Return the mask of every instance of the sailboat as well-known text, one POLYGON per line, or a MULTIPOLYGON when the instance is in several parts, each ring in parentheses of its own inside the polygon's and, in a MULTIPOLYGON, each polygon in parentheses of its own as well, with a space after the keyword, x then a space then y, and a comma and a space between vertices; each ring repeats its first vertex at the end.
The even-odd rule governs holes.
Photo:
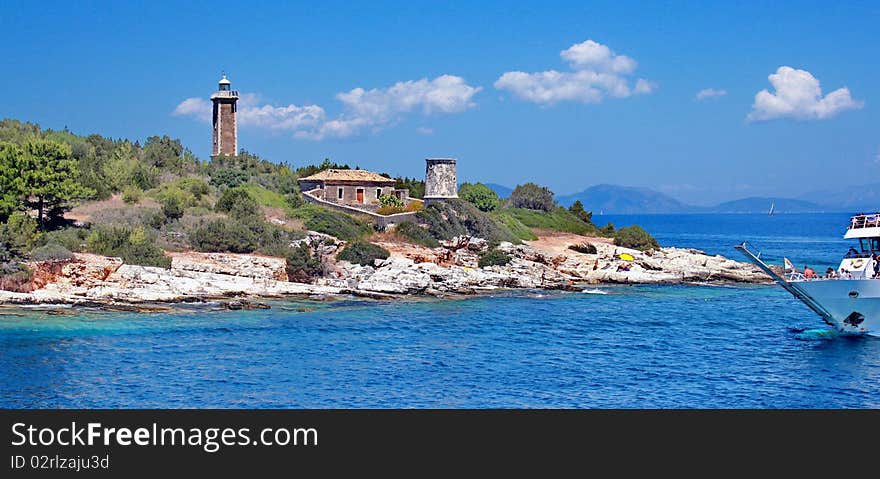
POLYGON ((771 216, 774 214, 774 210, 775 204, 774 202, 771 202, 771 204, 768 215, 771 216))

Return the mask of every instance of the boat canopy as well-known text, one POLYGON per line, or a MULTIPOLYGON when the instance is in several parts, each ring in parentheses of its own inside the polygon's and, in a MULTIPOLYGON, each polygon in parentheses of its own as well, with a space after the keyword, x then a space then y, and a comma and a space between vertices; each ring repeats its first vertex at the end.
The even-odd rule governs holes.
POLYGON ((844 238, 848 239, 853 238, 869 238, 880 237, 880 213, 872 214, 859 214, 852 217, 844 238))

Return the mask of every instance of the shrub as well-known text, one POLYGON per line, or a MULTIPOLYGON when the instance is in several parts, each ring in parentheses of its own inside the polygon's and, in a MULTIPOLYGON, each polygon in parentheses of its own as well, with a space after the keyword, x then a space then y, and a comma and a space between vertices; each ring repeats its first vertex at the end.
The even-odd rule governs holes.
POLYGON ((163 250, 155 245, 155 235, 146 231, 143 227, 112 226, 100 225, 93 229, 87 239, 87 249, 93 253, 108 256, 121 257, 126 263, 147 266, 170 267, 170 259, 164 255, 163 250))
POLYGON ((300 207, 304 205, 304 202, 300 193, 289 193, 284 196, 286 208, 295 209, 300 207))
POLYGON ((496 210, 500 204, 500 200, 496 192, 492 190, 485 185, 481 183, 472 184, 468 183, 463 183, 459 189, 459 197, 464 200, 472 204, 481 211, 486 212, 490 212, 496 210))
POLYGON ((32 249, 38 242, 42 235, 38 228, 37 221, 26 213, 20 212, 13 212, 8 218, 6 224, 0 224, 0 243, 5 244, 8 249, 13 253, 21 255, 32 249))
POLYGON ((74 257, 70 250, 69 250, 62 245, 53 241, 51 241, 46 244, 38 247, 31 251, 30 256, 31 260, 36 261, 66 261, 72 259, 74 257))
POLYGON ((215 210, 226 213, 235 218, 241 218, 255 216, 259 213, 259 206, 256 200, 243 188, 238 187, 236 188, 230 188, 225 190, 215 204, 215 210))
POLYGON ((633 225, 628 227, 622 228, 614 233, 614 241, 615 245, 644 251, 658 249, 661 247, 655 238, 654 238, 638 225, 633 225))
POLYGON ((501 266, 508 264, 511 260, 511 256, 497 249, 490 249, 479 256, 478 266, 482 268, 496 265, 501 266))
POLYGON ((382 195, 378 197, 379 204, 383 207, 387 207, 404 208, 404 202, 403 200, 392 195, 382 195))
POLYGON ((217 187, 228 187, 233 188, 241 185, 248 181, 249 175, 243 171, 236 169, 222 168, 212 171, 210 174, 210 185, 217 187))
POLYGON ((508 199, 510 206, 516 208, 523 208, 535 210, 550 211, 556 207, 556 203, 553 198, 553 192, 547 188, 530 182, 522 185, 518 185, 513 191, 508 199))
POLYGON ((163 198, 162 205, 162 212, 166 220, 169 221, 180 219, 184 213, 184 203, 181 197, 175 194, 168 194, 163 198))
POLYGON ((81 252, 85 251, 87 238, 89 233, 89 229, 76 227, 69 227, 45 233, 41 239, 42 244, 56 243, 62 246, 72 252, 81 252))
POLYGON ((202 178, 187 177, 189 178, 181 178, 178 182, 180 187, 191 193, 195 198, 197 200, 204 196, 209 194, 211 190, 209 185, 202 178))
POLYGON ((320 260, 312 255, 311 249, 303 243, 298 246, 275 246, 260 250, 261 253, 271 256, 286 258, 286 272, 290 281, 299 282, 310 282, 312 278, 322 275, 323 268, 320 260))
POLYGON ((569 207, 569 211, 577 217, 586 223, 592 224, 591 217, 592 219, 592 212, 586 212, 581 201, 577 200, 569 207))
POLYGON ((290 212, 291 217, 303 220, 305 227, 310 230, 328 234, 347 241, 353 240, 369 234, 374 231, 372 226, 347 214, 311 205, 307 205, 290 212))
POLYGON ((338 255, 337 258, 352 263, 367 266, 373 266, 376 259, 386 259, 391 255, 386 249, 374 244, 362 241, 356 241, 348 244, 338 255))
POLYGON ((422 211, 424 207, 424 202, 420 200, 413 200, 408 203, 404 209, 408 212, 415 212, 422 211))
POLYGON ((470 204, 460 199, 451 199, 440 202, 432 203, 416 214, 420 221, 427 225, 429 233, 437 240, 447 240, 460 235, 468 235, 483 238, 494 244, 504 241, 519 243, 519 238, 502 224, 470 204))
POLYGON ((224 218, 218 218, 213 220, 202 222, 193 228, 188 235, 190 243, 195 250, 206 252, 220 252, 251 253, 259 247, 259 242, 256 234, 248 226, 237 220, 224 218))
POLYGON ((91 215, 91 223, 98 225, 110 225, 135 227, 141 225, 148 225, 155 229, 161 228, 165 221, 165 216, 160 208, 152 208, 140 206, 127 206, 118 208, 105 209, 97 211, 91 215))
POLYGON ((415 243, 430 247, 438 247, 439 243, 426 229, 412 222, 406 221, 397 225, 395 231, 401 235, 415 243))
POLYGON ((140 202, 142 197, 142 191, 135 186, 129 185, 123 189, 122 194, 122 199, 125 203, 130 204, 135 204, 140 202))
POLYGON ((380 206, 376 211, 377 214, 382 215, 389 215, 401 213, 406 212, 405 208, 401 206, 380 206))
POLYGON ((578 244, 570 245, 569 244, 568 248, 574 251, 585 254, 597 254, 597 248, 592 244, 588 242, 578 244))
POLYGON ((608 222, 606 225, 599 229, 599 234, 606 237, 613 237, 615 233, 615 227, 612 222, 608 222))

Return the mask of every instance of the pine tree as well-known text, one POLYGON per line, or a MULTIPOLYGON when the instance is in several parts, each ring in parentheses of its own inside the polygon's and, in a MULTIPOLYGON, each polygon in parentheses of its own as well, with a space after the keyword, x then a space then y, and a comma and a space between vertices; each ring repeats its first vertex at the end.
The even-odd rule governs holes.
POLYGON ((4 142, 0 142, 0 223, 6 222, 10 215, 14 212, 23 209, 21 198, 23 185, 21 176, 18 169, 23 153, 19 147, 13 144, 4 142))
POLYGON ((39 227, 44 228, 44 214, 47 210, 53 214, 60 214, 69 208, 69 202, 78 199, 88 198, 94 195, 95 191, 77 182, 78 174, 77 161, 73 158, 70 146, 52 141, 40 140, 32 140, 24 144, 24 152, 19 165, 24 196, 27 205, 37 210, 37 216, 39 227))

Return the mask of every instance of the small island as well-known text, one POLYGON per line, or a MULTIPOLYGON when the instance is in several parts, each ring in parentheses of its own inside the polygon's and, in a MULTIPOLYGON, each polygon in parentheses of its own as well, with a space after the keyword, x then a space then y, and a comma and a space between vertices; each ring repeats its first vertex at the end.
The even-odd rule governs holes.
POLYGON ((483 183, 457 183, 455 158, 427 158, 425 180, 369 171, 326 159, 318 164, 296 166, 267 160, 238 147, 235 113, 237 94, 224 76, 214 96, 214 153, 209 161, 201 160, 174 138, 153 135, 143 142, 43 129, 34 124, 7 119, 0 122, 0 304, 72 304, 108 307, 223 298, 231 308, 261 306, 248 298, 264 297, 353 295, 382 298, 404 295, 459 296, 506 288, 582 289, 589 284, 617 283, 768 282, 770 278, 749 264, 693 250, 662 246, 641 227, 596 226, 580 201, 567 208, 558 205, 551 190, 533 183, 520 184, 504 199, 483 183))

